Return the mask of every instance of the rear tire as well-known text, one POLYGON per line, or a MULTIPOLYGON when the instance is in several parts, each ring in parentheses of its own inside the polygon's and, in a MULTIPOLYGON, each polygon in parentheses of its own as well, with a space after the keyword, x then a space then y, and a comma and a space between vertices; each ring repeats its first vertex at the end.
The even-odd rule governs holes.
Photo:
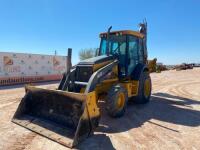
POLYGON ((144 104, 149 102, 151 94, 152 87, 151 80, 151 79, 148 72, 145 72, 141 73, 139 80, 138 95, 136 96, 134 96, 130 99, 135 103, 140 104, 144 104))
POLYGON ((111 88, 108 92, 108 94, 106 100, 106 109, 108 113, 111 117, 120 117, 124 115, 128 99, 128 94, 126 89, 119 84, 116 85, 112 87, 111 88))

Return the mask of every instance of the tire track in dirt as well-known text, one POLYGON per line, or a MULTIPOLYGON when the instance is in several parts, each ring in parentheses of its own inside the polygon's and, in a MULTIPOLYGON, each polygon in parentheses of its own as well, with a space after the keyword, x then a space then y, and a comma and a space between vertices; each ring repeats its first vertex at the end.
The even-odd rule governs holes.
MULTIPOLYGON (((110 127, 98 132, 109 136, 108 140, 104 137, 93 139, 91 143, 86 142, 81 145, 85 149, 91 149, 95 148, 104 149, 109 146, 118 149, 200 149, 199 137, 200 129, 200 117, 200 107, 194 107, 192 111, 187 108, 187 105, 194 105, 188 101, 184 102, 184 98, 193 99, 199 103, 200 98, 197 89, 200 84, 199 76, 200 70, 190 70, 181 72, 171 71, 163 72, 160 74, 152 74, 153 92, 158 93, 169 94, 169 99, 164 96, 160 98, 152 98, 152 102, 143 106, 129 106, 126 116, 117 120, 113 120, 109 118, 102 120, 100 120, 110 127), (195 125, 188 125, 187 120, 196 123, 195 125), (177 104, 182 106, 173 106, 177 104), (184 103, 180 103, 181 99, 184 103), (179 123, 177 120, 181 118, 179 123), (193 72, 196 77, 193 77, 193 72), (196 91, 196 96, 193 95, 196 91), (184 116, 188 118, 185 120, 184 116), (170 94, 172 97, 170 100, 170 94), (178 114, 175 118, 174 116, 178 114)), ((8 103, 7 107, 0 108, 0 113, 3 113, 3 118, 0 125, 0 134, 3 134, 2 143, 0 139, 0 150, 1 148, 1 142, 4 146, 3 149, 7 150, 42 149, 68 149, 44 138, 40 138, 34 133, 10 123, 11 118, 13 115, 17 106, 17 102, 13 103, 16 99, 19 103, 21 97, 24 95, 24 90, 17 89, 9 92, 4 91, 2 96, 2 91, 0 91, 0 103, 3 101, 4 104, 8 103), (5 99, 1 101, 1 98, 5 99), (13 97, 17 98, 14 100, 13 97)))
POLYGON ((32 132, 30 133, 26 134, 28 135, 23 135, 16 138, 16 136, 14 136, 10 137, 8 142, 7 143, 7 147, 6 145, 5 150, 24 150, 33 140, 37 135, 37 134, 32 132))
POLYGON ((169 92, 174 94, 175 95, 183 97, 189 98, 193 97, 194 94, 187 90, 185 88, 191 85, 199 84, 200 86, 200 82, 184 82, 186 83, 182 83, 175 86, 173 86, 169 88, 169 92))
POLYGON ((19 99, 17 97, 16 99, 12 99, 12 100, 6 103, 1 103, 0 105, 0 109, 3 109, 10 106, 11 105, 15 104, 13 103, 18 103, 19 101, 19 99))
MULTIPOLYGON (((21 99, 25 94, 24 88, 22 87, 20 88, 16 88, 0 89, 0 135, 1 135, 0 140, 0 149, 5 150, 20 150, 29 149, 29 146, 31 146, 31 149, 36 149, 31 144, 38 135, 35 133, 16 125, 15 124, 11 122, 12 117, 14 114, 17 108, 18 103, 22 100, 21 99)), ((46 85, 46 87, 54 88, 53 87, 53 86, 46 85)))

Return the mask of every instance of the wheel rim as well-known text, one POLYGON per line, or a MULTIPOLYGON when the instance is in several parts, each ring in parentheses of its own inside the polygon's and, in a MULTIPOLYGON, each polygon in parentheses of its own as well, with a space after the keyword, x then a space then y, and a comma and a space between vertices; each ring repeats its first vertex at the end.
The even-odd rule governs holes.
POLYGON ((151 89, 150 84, 150 80, 148 79, 146 79, 144 85, 144 95, 146 98, 149 97, 151 89))
POLYGON ((123 93, 120 93, 118 97, 117 104, 118 109, 119 109, 123 108, 125 101, 125 97, 123 93))

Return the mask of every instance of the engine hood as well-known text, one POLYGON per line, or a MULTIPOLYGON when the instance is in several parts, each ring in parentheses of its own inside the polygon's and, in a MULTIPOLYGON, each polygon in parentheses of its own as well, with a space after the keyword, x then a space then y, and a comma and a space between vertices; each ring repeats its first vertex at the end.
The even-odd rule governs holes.
POLYGON ((79 62, 78 65, 90 65, 99 64, 105 62, 110 61, 115 59, 114 56, 110 55, 112 56, 103 55, 101 56, 99 56, 87 59, 79 62))

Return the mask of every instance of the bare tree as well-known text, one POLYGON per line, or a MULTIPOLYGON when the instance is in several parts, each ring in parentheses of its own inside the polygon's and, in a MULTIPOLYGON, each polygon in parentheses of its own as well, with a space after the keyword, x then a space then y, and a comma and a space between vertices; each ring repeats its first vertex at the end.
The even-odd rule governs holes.
POLYGON ((83 60, 94 57, 95 56, 96 48, 87 48, 89 49, 84 49, 80 50, 79 55, 79 59, 82 60, 83 60))

